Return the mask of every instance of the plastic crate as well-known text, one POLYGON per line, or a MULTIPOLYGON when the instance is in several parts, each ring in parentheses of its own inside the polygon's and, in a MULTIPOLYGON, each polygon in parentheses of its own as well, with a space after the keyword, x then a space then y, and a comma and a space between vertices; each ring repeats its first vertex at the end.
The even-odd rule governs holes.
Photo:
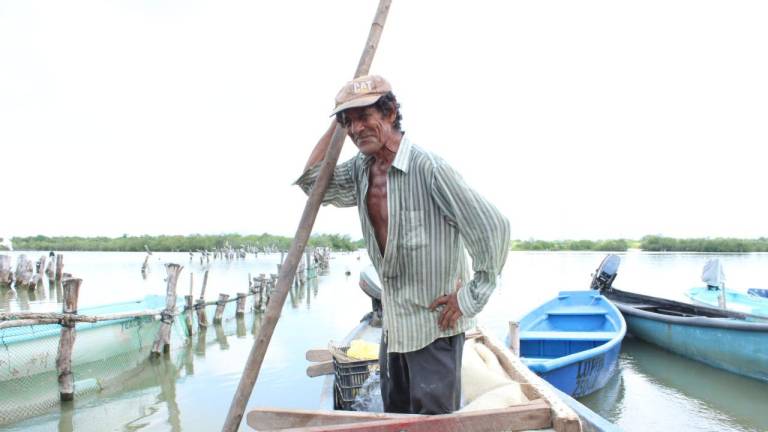
MULTIPOLYGON (((347 410, 351 410, 351 407, 360 389, 372 372, 378 370, 379 366, 378 359, 370 360, 348 361, 344 361, 334 356, 333 361, 335 377, 334 388, 334 409, 347 410)), ((343 353, 346 353, 349 348, 348 346, 336 348, 343 353)))

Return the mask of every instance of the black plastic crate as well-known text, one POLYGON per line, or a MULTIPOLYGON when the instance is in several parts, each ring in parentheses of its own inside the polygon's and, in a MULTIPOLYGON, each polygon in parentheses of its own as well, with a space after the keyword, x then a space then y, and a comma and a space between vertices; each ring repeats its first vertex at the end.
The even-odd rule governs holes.
MULTIPOLYGON (((351 410, 351 407, 360 389, 372 372, 378 370, 379 365, 378 359, 370 360, 366 360, 344 361, 334 356, 333 361, 335 375, 334 392, 334 409, 351 410)), ((340 351, 345 354, 349 348, 348 346, 336 348, 340 351)))

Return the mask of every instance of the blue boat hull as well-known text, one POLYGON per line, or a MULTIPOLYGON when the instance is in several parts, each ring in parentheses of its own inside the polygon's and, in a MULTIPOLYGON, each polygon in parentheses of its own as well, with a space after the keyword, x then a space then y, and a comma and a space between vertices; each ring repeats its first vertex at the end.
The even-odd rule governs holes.
MULTIPOLYGON (((768 316, 768 298, 752 295, 737 291, 726 289, 725 293, 726 309, 748 314, 763 316, 768 316)), ((687 294, 694 302, 710 306, 718 307, 721 294, 720 289, 709 289, 705 287, 697 287, 689 290, 687 294)))
POLYGON ((660 321, 646 316, 640 316, 629 311, 625 315, 630 333, 641 339, 688 358, 731 372, 768 382, 768 325, 762 332, 743 329, 686 325, 660 321))
POLYGON ((626 324, 619 310, 604 297, 595 291, 564 291, 555 299, 544 304, 527 314, 520 322, 520 355, 529 368, 562 392, 572 397, 580 397, 588 395, 604 387, 618 369, 618 359, 622 340, 626 332, 626 324))
POLYGON ((615 344, 612 348, 602 354, 547 372, 539 373, 542 378, 564 393, 572 397, 580 397, 588 395, 604 387, 617 371, 621 344, 615 344))

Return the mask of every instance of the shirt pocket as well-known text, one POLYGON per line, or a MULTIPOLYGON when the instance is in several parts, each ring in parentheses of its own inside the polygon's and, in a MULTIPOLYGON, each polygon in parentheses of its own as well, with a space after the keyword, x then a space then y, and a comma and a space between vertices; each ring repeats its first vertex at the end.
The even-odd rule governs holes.
POLYGON ((420 210, 404 210, 402 213, 402 225, 400 230, 401 234, 400 245, 402 249, 408 252, 419 252, 427 246, 427 230, 424 211, 420 210))

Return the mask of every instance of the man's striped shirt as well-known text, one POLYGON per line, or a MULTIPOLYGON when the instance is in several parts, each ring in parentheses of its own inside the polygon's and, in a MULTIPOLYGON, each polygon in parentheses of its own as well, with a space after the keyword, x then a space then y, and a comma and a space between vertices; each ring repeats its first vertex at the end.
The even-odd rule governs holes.
MULTIPOLYGON (((342 207, 357 206, 368 252, 382 282, 383 325, 390 352, 410 352, 425 347, 437 338, 454 335, 475 327, 474 316, 482 310, 494 288, 507 256, 510 233, 508 220, 491 204, 466 184, 458 173, 439 157, 416 146, 403 137, 393 162, 387 173, 388 229, 386 249, 382 257, 368 213, 366 197, 373 157, 359 154, 336 167, 322 203, 342 207), (439 296, 453 292, 460 277, 465 282, 458 292, 459 305, 463 315, 454 329, 441 331, 438 326, 439 310, 430 311, 429 306, 439 296), (461 274, 466 268, 465 247, 472 260, 473 278, 461 274)), ((306 171, 296 182, 308 195, 320 171, 321 162, 306 171)))

